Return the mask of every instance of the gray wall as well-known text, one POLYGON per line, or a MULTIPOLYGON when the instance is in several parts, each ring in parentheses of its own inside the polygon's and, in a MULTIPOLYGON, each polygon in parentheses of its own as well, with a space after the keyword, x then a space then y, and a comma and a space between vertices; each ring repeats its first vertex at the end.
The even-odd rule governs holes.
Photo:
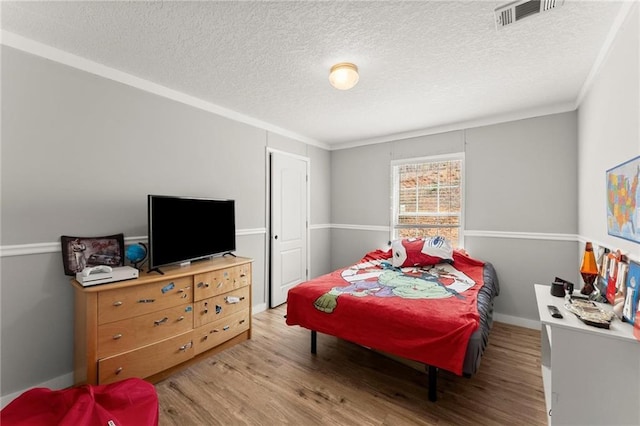
MULTIPOLYGON (((1 298, 0 328, 1 342, 0 390, 3 396, 51 381, 64 384, 71 378, 73 346, 73 296, 68 278, 63 273, 61 254, 56 249, 61 235, 96 236, 123 232, 126 237, 145 237, 147 232, 146 197, 148 193, 236 199, 237 253, 254 259, 253 306, 266 307, 266 153, 268 147, 309 157, 311 166, 311 225, 329 223, 329 152, 147 92, 7 47, 2 45, 2 98, 1 219, 3 256, 0 260, 1 298), (8 247, 25 249, 25 255, 5 256, 8 247), (45 247, 44 253, 37 253, 39 247, 45 247)), ((329 227, 319 225, 311 233, 311 269, 317 274, 328 272, 329 227)))
POLYGON ((640 155, 640 6, 636 3, 627 17, 614 41, 607 57, 595 79, 592 88, 588 93, 579 109, 579 231, 586 239, 603 246, 620 250, 640 263, 640 244, 612 236, 607 234, 605 201, 606 197, 606 170, 640 155))
POLYGON ((578 284, 577 225, 577 113, 571 112, 466 130, 465 158, 466 184, 465 228, 470 231, 483 231, 474 235, 490 233, 494 238, 465 236, 465 246, 474 256, 494 262, 501 283, 501 295, 496 301, 496 310, 499 314, 538 320, 533 283, 549 284, 557 275, 578 284))
POLYGON ((505 317, 515 317, 538 321, 533 283, 549 283, 556 275, 571 280, 577 280, 578 274, 576 233, 577 229, 577 119, 575 111, 495 125, 347 149, 331 152, 332 222, 339 225, 331 231, 332 269, 360 260, 366 252, 387 242, 389 238, 390 214, 391 160, 465 152, 465 229, 471 234, 465 237, 465 246, 472 256, 494 263, 499 275, 502 291, 496 305, 496 311, 505 317))

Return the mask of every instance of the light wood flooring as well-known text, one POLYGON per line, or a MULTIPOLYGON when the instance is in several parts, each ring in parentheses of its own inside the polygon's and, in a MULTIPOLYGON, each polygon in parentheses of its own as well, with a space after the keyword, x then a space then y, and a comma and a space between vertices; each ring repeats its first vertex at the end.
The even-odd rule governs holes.
POLYGON ((318 333, 318 354, 310 355, 310 332, 304 329, 286 326, 284 319, 286 306, 256 314, 253 318, 252 339, 202 361, 156 384, 160 405, 160 425, 488 425, 547 425, 540 367, 540 335, 538 331, 495 322, 479 372, 470 379, 441 370, 438 375, 438 402, 429 402, 427 396, 427 374, 351 343, 318 333))

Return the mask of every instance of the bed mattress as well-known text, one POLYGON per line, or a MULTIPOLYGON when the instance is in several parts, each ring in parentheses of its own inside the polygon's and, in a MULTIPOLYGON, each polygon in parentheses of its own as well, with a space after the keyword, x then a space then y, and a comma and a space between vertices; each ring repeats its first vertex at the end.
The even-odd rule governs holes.
POLYGON ((390 255, 378 252, 370 252, 358 263, 296 286, 289 291, 287 309, 287 323, 334 336, 375 349, 459 374, 472 375, 477 371, 482 353, 486 347, 493 319, 493 301, 500 291, 495 268, 490 264, 457 253, 452 263, 433 265, 427 268, 393 268, 387 260, 390 255))

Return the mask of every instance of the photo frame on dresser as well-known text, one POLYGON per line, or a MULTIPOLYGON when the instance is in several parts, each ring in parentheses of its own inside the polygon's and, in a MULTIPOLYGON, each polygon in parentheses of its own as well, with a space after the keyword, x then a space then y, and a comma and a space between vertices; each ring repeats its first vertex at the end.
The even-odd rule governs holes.
MULTIPOLYGON (((618 264, 618 269, 617 273, 614 293, 612 299, 609 303, 613 306, 613 311, 619 319, 622 319, 623 310, 626 297, 626 284, 629 266, 626 257, 623 256, 621 261, 618 264)), ((609 299, 609 295, 607 295, 607 299, 609 299)))
POLYGON ((628 270, 626 275, 626 294, 623 309, 623 320, 633 324, 636 318, 640 295, 640 264, 634 261, 630 261, 628 270))
POLYGON ((607 258, 608 258, 606 272, 605 276, 606 278, 606 290, 605 295, 608 303, 613 304, 615 295, 618 275, 618 267, 620 260, 620 251, 608 253, 607 258))
POLYGON ((598 265, 599 272, 596 283, 596 286, 600 294, 604 296, 606 295, 607 287, 607 276, 609 263, 609 259, 608 255, 611 251, 609 249, 601 246, 598 249, 597 265, 598 265))
POLYGON ((104 265, 115 267, 124 265, 124 234, 123 233, 106 236, 90 237, 61 236, 61 247, 64 271, 66 275, 73 276, 88 266, 104 265))

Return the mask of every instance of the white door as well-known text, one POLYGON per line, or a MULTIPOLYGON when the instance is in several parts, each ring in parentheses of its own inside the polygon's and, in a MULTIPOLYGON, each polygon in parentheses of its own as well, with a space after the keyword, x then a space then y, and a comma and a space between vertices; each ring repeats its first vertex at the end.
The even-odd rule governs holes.
POLYGON ((307 236, 308 200, 307 173, 308 163, 306 159, 272 151, 270 155, 271 165, 271 194, 270 198, 271 206, 270 214, 271 220, 270 234, 271 242, 271 255, 270 306, 275 307, 286 302, 287 294, 289 289, 307 279, 307 236))

